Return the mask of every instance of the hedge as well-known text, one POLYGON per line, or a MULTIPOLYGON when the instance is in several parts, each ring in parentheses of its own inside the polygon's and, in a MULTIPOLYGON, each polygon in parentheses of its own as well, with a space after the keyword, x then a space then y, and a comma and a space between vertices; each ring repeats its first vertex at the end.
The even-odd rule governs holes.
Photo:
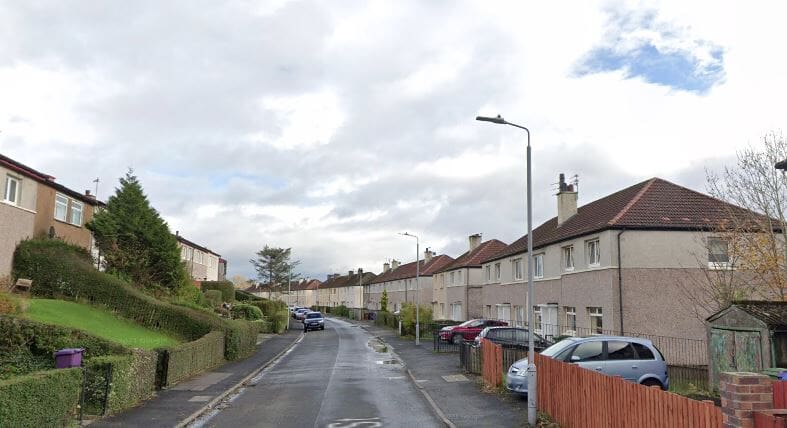
POLYGON ((89 255, 81 248, 55 240, 26 240, 19 244, 14 255, 14 278, 25 277, 33 280, 32 295, 47 297, 68 297, 74 299, 87 299, 93 304, 102 305, 139 324, 155 330, 163 330, 177 337, 190 341, 196 340, 215 330, 225 331, 225 359, 231 360, 248 355, 254 351, 256 342, 256 327, 226 322, 213 314, 163 302, 156 299, 134 288, 127 283, 113 276, 95 270, 89 255))
POLYGON ((255 301, 262 300, 264 299, 260 297, 246 291, 242 290, 235 289, 234 294, 236 302, 237 301, 255 301))
POLYGON ((17 427, 21 428, 34 427, 65 426, 75 417, 79 402, 83 377, 83 371, 79 368, 71 368, 38 372, 0 382, 0 426, 17 427))
POLYGON ((201 289, 203 293, 208 290, 219 290, 221 293, 223 302, 229 303, 233 303, 235 300, 235 288, 233 283, 229 281, 201 281, 201 289))
POLYGON ((215 309, 221 307, 222 303, 222 293, 218 290, 206 290, 204 293, 205 299, 207 303, 211 308, 215 309))
POLYGON ((135 348, 130 355, 120 355, 99 357, 93 358, 85 362, 86 378, 85 405, 85 413, 100 415, 103 409, 105 414, 113 414, 132 407, 152 396, 155 388, 155 380, 157 361, 157 352, 135 348), (103 401, 106 393, 107 378, 109 376, 110 386, 105 410, 103 401))
POLYGON ((155 370, 155 383, 158 388, 169 386, 203 371, 224 364, 225 346, 225 333, 218 331, 213 331, 201 338, 191 342, 170 347, 158 349, 158 359, 155 370))
POLYGON ((262 319, 263 315, 261 309, 256 306, 251 305, 247 304, 236 304, 231 307, 231 314, 234 319, 244 319, 250 321, 254 321, 262 319))
POLYGON ((376 313, 375 324, 377 326, 386 326, 392 328, 398 328, 398 317, 391 313, 386 311, 380 311, 376 313))

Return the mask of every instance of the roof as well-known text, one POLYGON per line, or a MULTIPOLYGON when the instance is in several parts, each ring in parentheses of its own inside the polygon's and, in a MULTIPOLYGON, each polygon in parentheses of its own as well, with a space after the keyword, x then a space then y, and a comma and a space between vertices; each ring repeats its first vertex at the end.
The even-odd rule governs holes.
POLYGON ((220 255, 211 250, 197 244, 184 238, 178 234, 177 235, 177 232, 175 236, 177 240, 183 244, 193 248, 201 250, 201 251, 210 253, 220 257, 220 255))
POLYGON ((482 262, 494 256, 507 247, 505 243, 496 239, 492 239, 480 244, 474 249, 463 254, 450 263, 446 265, 437 272, 443 272, 456 269, 470 267, 481 267, 482 262))
POLYGON ((398 266, 397 268, 389 270, 378 275, 371 283, 373 284, 399 280, 404 279, 415 278, 417 273, 421 276, 431 276, 455 260, 451 256, 444 255, 434 256, 427 262, 424 260, 420 260, 419 271, 416 270, 416 262, 412 262, 398 266))
POLYGON ((18 173, 50 187, 75 199, 77 199, 94 206, 104 206, 105 202, 99 201, 94 197, 86 195, 68 188, 59 183, 55 183, 55 177, 41 172, 1 154, 0 155, 0 165, 1 165, 18 173))
POLYGON ((293 291, 310 290, 314 290, 319 288, 322 283, 316 279, 310 279, 308 280, 301 280, 296 282, 291 286, 291 290, 293 291))
POLYGON ((725 311, 731 307, 736 307, 757 319, 762 321, 770 327, 780 327, 787 326, 787 302, 783 301, 735 301, 727 308, 713 315, 706 320, 710 321, 717 318, 725 311))
MULTIPOLYGON (((577 237, 611 229, 666 230, 707 230, 727 223, 734 217, 741 218, 750 216, 753 212, 659 178, 652 178, 577 208, 577 213, 558 227, 556 216, 550 219, 533 230, 533 245, 534 249, 577 237)), ((527 251, 527 234, 507 247, 499 253, 488 258, 484 262, 495 260, 527 251)))
POLYGON ((366 285, 375 281, 373 281, 377 275, 371 272, 362 272, 360 276, 358 273, 349 274, 344 276, 335 276, 320 284, 319 289, 349 287, 353 286, 366 285))

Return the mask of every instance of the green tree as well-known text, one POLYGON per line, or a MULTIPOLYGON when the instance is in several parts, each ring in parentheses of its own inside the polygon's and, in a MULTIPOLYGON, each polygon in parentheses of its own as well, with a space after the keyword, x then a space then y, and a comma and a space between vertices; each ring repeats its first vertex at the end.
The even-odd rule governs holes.
POLYGON ((143 287, 161 286, 174 291, 187 283, 188 277, 180 256, 180 251, 175 237, 171 234, 167 224, 150 204, 133 170, 129 169, 125 177, 119 179, 120 186, 108 200, 105 208, 97 213, 87 226, 93 233, 98 247, 104 257, 103 263, 108 272, 120 275, 143 287))
POLYGON ((388 301, 388 297, 387 290, 384 289, 381 297, 380 304, 381 311, 383 311, 387 312, 388 301))
POLYGON ((290 261, 291 253, 291 248, 285 248, 271 247, 265 244, 264 248, 256 253, 256 259, 251 259, 250 262, 254 267, 257 273, 258 278, 262 283, 271 285, 271 287, 279 287, 279 290, 286 290, 288 279, 293 280, 297 280, 301 275, 293 271, 300 263, 300 261, 290 261))

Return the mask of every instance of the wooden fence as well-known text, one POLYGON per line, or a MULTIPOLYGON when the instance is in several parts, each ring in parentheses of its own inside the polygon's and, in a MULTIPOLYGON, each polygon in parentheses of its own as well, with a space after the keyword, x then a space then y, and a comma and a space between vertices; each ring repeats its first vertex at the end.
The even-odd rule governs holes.
MULTIPOLYGON (((563 427, 650 427, 654 428, 689 427, 717 428, 722 426, 722 411, 711 402, 697 401, 653 387, 647 387, 585 369, 573 364, 565 363, 535 354, 538 378, 538 410, 548 414, 563 427)), ((484 340, 482 347, 484 385, 488 387, 496 387, 502 384, 507 367, 502 366, 502 347, 484 340)))

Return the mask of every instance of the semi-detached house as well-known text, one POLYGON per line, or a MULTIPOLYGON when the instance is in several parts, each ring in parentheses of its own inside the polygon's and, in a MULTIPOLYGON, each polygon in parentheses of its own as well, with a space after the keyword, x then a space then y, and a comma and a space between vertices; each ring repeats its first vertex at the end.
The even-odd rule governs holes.
POLYGON ((359 317, 364 299, 364 287, 375 279, 376 275, 370 272, 365 272, 359 268, 357 272, 352 271, 348 271, 348 275, 344 276, 337 274, 332 274, 328 275, 326 281, 319 286, 317 293, 316 306, 323 307, 331 307, 344 306, 355 311, 359 317))
POLYGON ((403 302, 413 303, 418 302, 422 305, 433 305, 433 274, 439 270, 454 260, 454 259, 446 255, 437 255, 428 248, 424 251, 424 255, 417 270, 416 261, 401 265, 395 259, 392 264, 384 263, 383 272, 370 282, 366 289, 365 308, 369 310, 380 310, 383 291, 386 291, 388 299, 388 310, 394 312, 401 309, 403 302))
POLYGON ((176 231, 175 236, 178 242, 178 245, 181 251, 181 259, 185 265, 186 270, 194 281, 216 281, 225 279, 220 277, 221 266, 221 256, 209 249, 184 238, 176 231))
MULTIPOLYGON (((570 334, 631 333, 699 339, 705 339, 705 328, 684 297, 684 288, 703 280, 703 270, 731 268, 714 262, 725 257, 726 245, 709 245, 710 241, 720 240, 712 234, 713 227, 727 220, 731 212, 749 213, 743 209, 659 178, 652 178, 577 208, 577 192, 563 181, 561 173, 560 188, 557 197, 558 215, 533 230, 534 280, 534 329, 546 335, 570 334)), ((485 274, 483 290, 484 315, 523 324, 526 318, 527 262, 527 236, 524 236, 482 263, 485 274)))

